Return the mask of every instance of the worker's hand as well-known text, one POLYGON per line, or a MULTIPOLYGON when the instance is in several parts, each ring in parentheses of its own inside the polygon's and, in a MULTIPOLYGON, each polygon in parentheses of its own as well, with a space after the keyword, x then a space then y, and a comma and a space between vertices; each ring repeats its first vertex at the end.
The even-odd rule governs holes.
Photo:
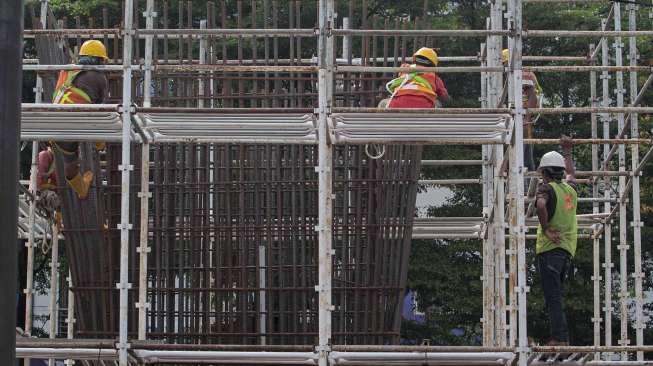
POLYGON ((568 136, 564 135, 563 134, 560 138, 560 144, 563 150, 563 152, 571 152, 574 142, 572 138, 568 136))
POLYGON ((546 229, 545 228, 544 234, 549 240, 556 244, 560 244, 561 239, 559 231, 550 227, 546 229))

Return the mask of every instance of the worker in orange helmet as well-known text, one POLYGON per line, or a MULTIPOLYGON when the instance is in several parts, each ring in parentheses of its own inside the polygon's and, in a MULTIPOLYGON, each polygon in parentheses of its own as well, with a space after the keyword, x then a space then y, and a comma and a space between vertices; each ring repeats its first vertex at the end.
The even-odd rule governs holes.
MULTIPOLYGON (((108 94, 108 81, 105 74, 100 70, 62 70, 59 74, 53 97, 53 104, 100 104, 105 102, 108 94)), ((80 199, 86 199, 94 177, 93 172, 89 171, 82 173, 80 169, 79 156, 79 142, 51 142, 51 147, 63 153, 65 180, 80 199)), ((106 48, 103 43, 97 40, 90 40, 83 43, 79 52, 78 65, 104 65, 108 59, 106 48)), ((51 148, 40 152, 38 159, 38 188, 42 190, 51 189, 57 184, 53 174, 54 155, 51 148)), ((104 148, 104 143, 97 143, 96 146, 99 150, 104 148)))
POLYGON ((438 66, 438 56, 436 51, 431 48, 423 47, 414 53, 413 58, 413 64, 402 64, 401 67, 409 67, 415 70, 405 73, 400 73, 397 77, 386 84, 386 88, 392 95, 386 108, 434 108, 440 103, 449 101, 449 95, 444 83, 436 73, 431 71, 428 72, 420 71, 420 68, 430 67, 430 68, 438 66))

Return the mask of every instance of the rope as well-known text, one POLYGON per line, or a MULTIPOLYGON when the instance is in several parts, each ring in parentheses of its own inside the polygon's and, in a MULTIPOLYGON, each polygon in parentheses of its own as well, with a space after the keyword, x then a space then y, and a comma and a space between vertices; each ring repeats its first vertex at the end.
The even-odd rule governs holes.
POLYGON ((386 149, 385 145, 377 144, 366 144, 365 147, 365 153, 370 159, 377 160, 381 158, 385 155, 386 149), (374 156, 371 152, 370 154, 369 147, 372 146, 377 152, 374 156))

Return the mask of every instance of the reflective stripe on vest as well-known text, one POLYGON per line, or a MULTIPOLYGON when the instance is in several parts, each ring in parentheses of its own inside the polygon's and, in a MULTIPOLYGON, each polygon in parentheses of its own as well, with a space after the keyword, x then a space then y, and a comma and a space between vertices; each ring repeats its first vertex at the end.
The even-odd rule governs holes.
POLYGON ((549 182, 548 184, 552 187, 556 195, 556 208, 553 216, 549 222, 550 226, 559 232, 561 240, 559 244, 554 243, 547 238, 544 234, 541 226, 538 226, 536 248, 536 253, 538 254, 558 248, 566 249, 573 257, 576 251, 578 226, 576 214, 577 210, 577 191, 566 183, 549 182))
POLYGON ((87 93, 81 89, 73 85, 74 81, 81 71, 82 70, 61 70, 59 75, 53 96, 53 104, 87 104, 92 103, 91 99, 87 93))
POLYGON ((424 96, 434 101, 435 101, 437 96, 435 88, 427 78, 416 72, 412 72, 394 79, 386 84, 386 89, 392 94, 391 99, 396 96, 405 95, 419 95, 424 96))

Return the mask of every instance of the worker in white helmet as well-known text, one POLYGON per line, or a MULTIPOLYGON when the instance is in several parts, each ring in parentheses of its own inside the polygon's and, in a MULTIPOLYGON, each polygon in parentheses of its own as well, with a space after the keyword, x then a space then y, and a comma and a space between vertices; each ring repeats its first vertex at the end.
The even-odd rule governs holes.
POLYGON ((553 151, 544 154, 540 161, 539 170, 542 176, 543 181, 538 188, 536 201, 537 213, 540 224, 537 231, 536 254, 536 265, 541 278, 545 301, 549 316, 551 331, 551 338, 546 345, 559 346, 569 345, 568 329, 564 309, 564 283, 571 264, 571 260, 576 253, 577 233, 577 193, 575 189, 575 173, 571 153, 573 142, 570 138, 563 136, 561 142, 563 154, 553 151))

